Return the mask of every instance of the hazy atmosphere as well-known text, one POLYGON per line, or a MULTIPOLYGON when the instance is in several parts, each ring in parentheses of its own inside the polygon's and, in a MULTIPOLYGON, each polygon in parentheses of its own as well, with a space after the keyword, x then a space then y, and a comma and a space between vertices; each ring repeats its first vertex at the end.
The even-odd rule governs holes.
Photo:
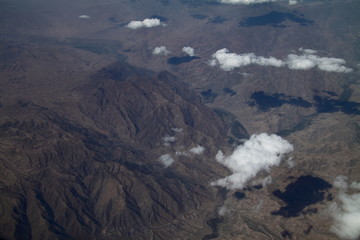
POLYGON ((70 1, 38 0, 0 0, 0 239, 77 239, 120 240, 217 239, 222 240, 261 239, 356 240, 360 237, 360 1, 356 0, 77 0, 70 1))

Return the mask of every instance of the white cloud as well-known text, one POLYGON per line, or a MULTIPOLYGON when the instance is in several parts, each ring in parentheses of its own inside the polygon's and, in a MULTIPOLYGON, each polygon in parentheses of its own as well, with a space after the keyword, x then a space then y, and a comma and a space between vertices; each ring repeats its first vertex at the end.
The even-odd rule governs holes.
POLYGON ((236 68, 249 65, 252 64, 256 64, 264 66, 271 66, 280 67, 284 65, 282 61, 277 59, 273 57, 268 58, 262 57, 258 57, 253 53, 240 54, 230 53, 228 49, 224 48, 219 50, 212 55, 212 60, 210 61, 210 65, 213 66, 219 65, 221 69, 225 70, 226 71, 230 71, 236 68))
POLYGON ((251 183, 247 184, 251 186, 255 186, 262 185, 260 186, 264 187, 272 183, 272 178, 269 174, 267 177, 258 179, 251 181, 251 183))
POLYGON ((166 136, 162 138, 164 142, 175 142, 176 140, 177 139, 173 136, 166 136))
POLYGON ((289 54, 285 62, 290 69, 302 70, 306 70, 312 68, 316 66, 321 70, 331 72, 340 72, 347 73, 352 71, 352 69, 345 67, 346 61, 342 59, 338 58, 318 57, 320 56, 315 55, 318 51, 310 49, 299 48, 299 51, 303 53, 302 55, 289 54))
POLYGON ((262 207, 264 204, 264 200, 262 199, 260 199, 258 204, 252 209, 255 211, 259 211, 262 207))
POLYGON ((168 135, 162 138, 162 139, 164 143, 165 146, 170 146, 171 143, 176 141, 176 137, 172 136, 168 136, 168 135))
POLYGON ((272 177, 270 176, 265 177, 267 178, 262 179, 261 184, 263 187, 264 187, 272 183, 272 177))
POLYGON ((263 66, 267 66, 280 67, 286 66, 290 69, 299 70, 305 70, 310 69, 316 67, 323 71, 332 72, 338 72, 347 73, 352 71, 352 69, 345 67, 346 61, 342 59, 338 58, 318 57, 320 56, 314 55, 317 51, 309 49, 299 49, 302 53, 302 55, 293 54, 289 54, 285 60, 276 59, 275 57, 270 57, 268 58, 260 56, 257 56, 253 53, 238 54, 234 53, 230 53, 228 49, 224 48, 217 51, 211 56, 212 58, 209 63, 212 66, 218 66, 222 69, 226 71, 230 71, 236 68, 246 66, 251 64, 255 64, 263 66))
POLYGON ((189 156, 189 153, 185 151, 176 151, 175 154, 177 156, 189 156))
POLYGON ((300 56, 298 55, 293 54, 289 54, 286 63, 287 61, 287 64, 290 69, 303 70, 309 69, 315 67, 316 65, 316 63, 310 59, 305 55, 300 56))
POLYGON ((346 190, 347 190, 348 186, 347 181, 348 178, 346 176, 340 175, 336 177, 333 183, 333 186, 339 189, 346 190))
POLYGON ((305 49, 301 47, 300 49, 299 47, 299 51, 303 52, 307 54, 314 54, 318 52, 315 50, 309 49, 305 49))
POLYGON ((172 128, 173 131, 177 133, 182 133, 183 132, 183 128, 172 128))
POLYGON ((193 57, 191 56, 195 56, 195 52, 194 49, 188 46, 184 47, 182 49, 183 52, 187 54, 187 55, 193 57))
POLYGON ((136 29, 146 27, 144 28, 148 28, 160 26, 165 26, 165 24, 163 23, 161 23, 160 19, 154 18, 148 19, 150 18, 147 18, 142 21, 134 21, 128 22, 130 23, 125 26, 131 29, 136 29))
MULTIPOLYGON (((360 193, 348 194, 346 192, 348 188, 348 185, 346 181, 347 177, 342 176, 338 176, 335 180, 333 185, 341 190, 338 196, 338 203, 332 203, 329 207, 329 211, 334 220, 334 222, 331 227, 331 231, 338 235, 340 238, 347 239, 358 239, 360 236, 360 193)), ((349 186, 357 186, 359 183, 354 182, 349 186)))
POLYGON ((216 160, 232 171, 231 175, 221 179, 219 179, 211 183, 212 186, 219 186, 226 187, 229 189, 241 189, 245 187, 248 181, 254 178, 258 172, 263 170, 270 171, 270 167, 279 165, 281 161, 282 156, 287 153, 293 151, 293 146, 287 141, 276 135, 269 135, 265 133, 257 134, 253 134, 243 145, 237 147, 230 156, 224 156, 220 150, 216 156, 216 160))
POLYGON ((228 210, 226 205, 224 205, 219 208, 218 213, 220 216, 223 216, 225 215, 230 211, 228 210))
POLYGON ((295 165, 295 163, 292 157, 290 157, 287 161, 288 166, 289 168, 293 168, 295 165))
POLYGON ((360 182, 353 182, 352 184, 351 182, 350 188, 355 189, 356 189, 360 190, 360 182))
POLYGON ((350 68, 345 67, 346 61, 342 59, 338 58, 336 58, 320 57, 312 54, 307 54, 306 51, 304 55, 289 54, 287 59, 286 62, 289 68, 291 69, 302 70, 306 70, 312 68, 316 66, 321 70, 329 72, 340 72, 347 73, 352 71, 352 69, 350 68))
POLYGON ((161 46, 159 47, 155 47, 152 52, 154 55, 165 55, 165 56, 171 53, 165 46, 161 46))
POLYGON ((170 154, 165 154, 163 155, 158 159, 162 162, 165 167, 169 167, 170 165, 174 163, 174 159, 172 158, 170 154))
POLYGON ((189 152, 195 154, 202 154, 204 152, 205 148, 203 146, 197 145, 199 146, 190 149, 189 152))
POLYGON ((84 19, 88 19, 91 17, 88 15, 81 15, 77 18, 84 19))
POLYGON ((198 155, 203 153, 205 149, 203 146, 197 145, 198 146, 194 147, 187 151, 176 151, 175 154, 177 156, 185 156, 189 157, 191 154, 195 154, 198 155))
POLYGON ((296 5, 297 3, 297 1, 295 0, 289 0, 289 5, 296 5))
POLYGON ((266 58, 264 57, 255 57, 257 58, 253 59, 253 63, 256 64, 266 66, 270 66, 279 67, 283 66, 284 63, 280 60, 277 59, 273 57, 266 58))
POLYGON ((351 195, 345 194, 341 194, 338 199, 341 201, 341 205, 335 203, 331 207, 333 212, 333 216, 335 221, 331 229, 335 233, 340 237, 346 239, 357 239, 360 235, 360 193, 351 195))

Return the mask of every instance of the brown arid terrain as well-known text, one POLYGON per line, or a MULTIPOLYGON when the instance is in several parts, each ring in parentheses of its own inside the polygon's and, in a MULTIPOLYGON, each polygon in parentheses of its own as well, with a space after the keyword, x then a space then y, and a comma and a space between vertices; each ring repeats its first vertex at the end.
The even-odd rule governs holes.
POLYGON ((359 239, 360 229, 356 223, 360 216, 360 78, 360 2, 356 0, 305 0, 292 4, 282 0, 261 4, 226 4, 216 0, 155 0, 91 1, 0 0, 0 239, 195 239, 235 240, 240 239, 359 239), (279 163, 269 163, 255 171, 253 163, 269 156, 252 157, 248 166, 232 164, 230 159, 246 158, 246 143, 272 148, 279 142, 279 150, 268 157, 279 163), (154 26, 129 28, 130 21, 141 21, 147 18, 158 19, 162 23, 154 26), (254 172, 244 183, 232 187, 230 174, 254 172), (262 133, 271 134, 268 146, 262 133))
POLYGON ((23 48, 13 66, 4 66, 4 72, 16 78, 19 73, 23 76, 19 81, 3 79, 2 90, 15 86, 7 92, 3 91, 1 101, 1 192, 1 233, 3 238, 30 239, 52 239, 56 238, 85 239, 145 239, 152 236, 163 238, 175 237, 183 238, 187 230, 194 234, 208 231, 202 220, 212 215, 217 199, 217 190, 209 186, 209 181, 225 171, 213 161, 206 161, 215 154, 215 146, 222 145, 225 140, 226 131, 219 117, 201 104, 201 99, 169 72, 156 73, 133 67, 120 61, 104 67, 100 65, 97 71, 79 68, 89 56, 79 53, 74 57, 59 49, 50 48, 42 50, 51 52, 53 62, 46 56, 32 56, 33 60, 27 61, 31 51, 31 46, 23 48), (164 168, 158 159, 162 154, 188 150, 198 144, 208 146, 203 156, 179 156, 173 168, 164 168), (36 69, 38 64, 48 64, 45 73, 53 78, 36 82, 38 72, 24 69, 36 69), (176 142, 167 147, 163 145, 163 136, 176 136, 176 142), (67 75, 55 74, 60 67, 72 73, 67 75), (71 61, 70 65, 56 62, 62 57, 71 61), (61 80, 59 76, 75 78, 61 80), (185 231, 176 231, 179 226, 185 231))

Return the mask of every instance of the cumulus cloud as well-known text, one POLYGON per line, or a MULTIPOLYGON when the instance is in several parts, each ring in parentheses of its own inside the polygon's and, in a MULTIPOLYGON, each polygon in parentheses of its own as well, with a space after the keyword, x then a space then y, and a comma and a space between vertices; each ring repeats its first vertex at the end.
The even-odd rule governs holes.
POLYGON ((170 146, 172 142, 175 142, 176 141, 176 137, 172 136, 168 136, 168 135, 162 138, 162 139, 164 143, 162 144, 165 146, 170 146))
POLYGON ((162 138, 164 142, 175 142, 176 140, 177 139, 173 136, 166 136, 162 138))
POLYGON ((336 177, 333 183, 333 186, 339 189, 343 190, 347 190, 348 186, 347 179, 347 177, 342 175, 340 175, 336 177))
MULTIPOLYGON (((176 141, 176 137, 174 136, 167 135, 162 138, 163 144, 165 146, 170 146, 171 144, 172 143, 176 141)), ((172 128, 171 130, 175 132, 175 134, 179 134, 184 130, 181 128, 172 128)))
POLYGON ((236 68, 249 65, 252 64, 256 64, 266 66, 271 66, 280 67, 284 65, 283 61, 277 59, 273 57, 268 58, 262 57, 258 57, 253 53, 240 54, 230 53, 228 49, 224 48, 217 51, 212 55, 212 59, 209 64, 213 66, 219 65, 221 69, 225 70, 226 71, 230 71, 236 68))
POLYGON ((260 185, 263 187, 264 187, 272 183, 272 178, 270 175, 262 179, 258 179, 258 180, 252 182, 252 184, 253 186, 260 185))
MULTIPOLYGON (((338 203, 332 203, 329 207, 330 213, 334 220, 334 224, 331 226, 331 231, 338 235, 340 238, 347 239, 358 239, 360 236, 360 193, 349 194, 347 193, 348 187, 347 178, 343 176, 339 176, 334 180, 333 186, 341 190, 338 196, 338 203)), ((354 187, 354 185, 356 190, 359 183, 353 182, 349 187, 354 187)))
POLYGON ((221 216, 225 216, 229 211, 226 205, 224 205, 220 207, 218 211, 218 214, 221 216))
MULTIPOLYGON (((271 167, 279 165, 283 155, 293 151, 293 146, 287 141, 276 135, 269 135, 265 133, 251 135, 253 136, 242 145, 238 146, 230 156, 225 156, 220 150, 216 156, 217 161, 232 171, 231 175, 221 179, 216 180, 211 183, 212 186, 221 186, 230 189, 242 189, 246 186, 247 182, 255 177, 257 173, 263 170, 270 171, 271 167)), ((269 180, 268 178, 264 183, 269 180)))
POLYGON ((194 49, 188 46, 186 46, 182 48, 182 51, 187 54, 187 55, 192 57, 195 56, 195 52, 194 49))
POLYGON ((307 54, 314 54, 318 52, 315 50, 309 49, 305 49, 301 47, 300 49, 299 47, 299 51, 303 52, 307 54))
POLYGON ((288 67, 291 69, 304 70, 312 68, 316 66, 316 63, 312 60, 308 58, 308 55, 303 55, 301 56, 293 54, 289 54, 287 60, 288 67))
POLYGON ((174 163, 174 159, 172 158, 170 154, 165 154, 159 157, 161 158, 159 158, 160 162, 165 166, 165 168, 170 166, 170 165, 174 163))
POLYGON ((204 152, 205 148, 203 146, 197 145, 199 146, 190 149, 189 152, 195 154, 202 154, 204 152))
POLYGON ((84 19, 88 19, 91 17, 88 15, 81 15, 77 18, 84 19))
POLYGON ((130 22, 125 26, 131 29, 146 28, 148 28, 160 26, 164 26, 166 25, 159 20, 161 19, 153 18, 147 18, 142 21, 132 21, 130 22))
POLYGON ((171 53, 165 46, 161 46, 159 47, 155 47, 152 52, 155 55, 165 55, 165 56, 171 53))
POLYGON ((250 183, 246 184, 247 186, 254 187, 262 186, 263 188, 272 183, 272 177, 269 175, 264 178, 258 178, 249 182, 250 183))
POLYGON ((177 133, 182 133, 183 132, 183 128, 172 128, 173 131, 177 133))
POLYGON ((360 190, 360 182, 353 182, 352 184, 351 182, 350 188, 355 189, 356 189, 360 190))
POLYGON ((288 157, 287 163, 289 168, 293 168, 295 165, 295 163, 292 157, 290 157, 289 159, 288 157))
POLYGON ((209 63, 212 66, 218 66, 222 69, 226 71, 230 71, 234 69, 252 64, 255 64, 265 66, 282 67, 286 66, 290 69, 299 70, 307 70, 316 67, 323 71, 332 72, 338 72, 347 73, 352 71, 352 69, 345 67, 346 61, 339 58, 335 58, 321 57, 314 55, 317 51, 309 49, 305 49, 301 48, 298 50, 302 53, 301 55, 293 54, 289 54, 285 60, 276 59, 275 57, 270 57, 268 58, 260 56, 257 56, 253 53, 238 54, 234 53, 230 53, 228 49, 224 48, 214 53, 209 63))
POLYGON ((185 156, 189 157, 192 154, 199 155, 203 153, 205 149, 203 146, 197 145, 197 146, 192 148, 187 151, 176 151, 175 154, 177 156, 185 156))
POLYGON ((329 72, 340 72, 347 73, 352 71, 352 69, 350 68, 345 67, 346 61, 342 59, 338 58, 336 58, 320 57, 312 54, 308 54, 305 52, 304 54, 300 55, 293 54, 289 54, 287 60, 286 58, 286 63, 290 69, 302 70, 306 70, 312 68, 316 66, 321 70, 329 72))
POLYGON ((176 151, 175 154, 177 156, 189 156, 189 153, 185 151, 176 151))

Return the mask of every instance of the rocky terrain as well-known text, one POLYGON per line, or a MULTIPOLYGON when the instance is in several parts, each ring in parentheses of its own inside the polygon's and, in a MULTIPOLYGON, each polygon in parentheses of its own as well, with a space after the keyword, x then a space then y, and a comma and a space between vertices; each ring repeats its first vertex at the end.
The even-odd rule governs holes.
POLYGON ((360 4, 357 0, 331 1, 300 1, 292 6, 286 1, 249 5, 227 5, 214 0, 190 1, 186 0, 88 1, 4 1, 0 3, 0 161, 0 239, 266 239, 357 239, 356 235, 341 235, 333 226, 341 226, 336 217, 345 196, 357 197, 360 172, 360 87, 359 82, 360 4), (218 150, 231 157, 250 137, 264 132, 280 136, 294 147, 291 151, 276 152, 274 156, 282 160, 279 164, 259 170, 243 188, 216 186, 215 181, 233 173, 232 169, 221 163, 218 150), (162 23, 152 28, 138 22, 139 28, 131 29, 127 23, 136 20, 141 21, 147 18, 156 18, 162 23), (219 58, 219 51, 225 47, 235 60, 230 67, 219 58), (291 60, 294 56, 308 64, 297 68, 291 60), (239 59, 239 55, 252 60, 246 64, 239 59), (340 68, 334 61, 342 62, 340 68))
POLYGON ((157 238, 184 237, 185 229, 193 234, 206 234, 208 230, 201 220, 213 214, 212 210, 218 201, 217 190, 209 186, 208 181, 224 172, 207 159, 216 153, 209 147, 203 156, 178 156, 174 167, 164 168, 158 159, 160 155, 178 150, 186 150, 199 144, 209 146, 220 144, 224 141, 226 131, 220 119, 201 104, 200 98, 196 96, 172 75, 165 72, 158 74, 131 67, 124 63, 119 62, 101 69, 92 75, 84 86, 77 86, 71 89, 72 94, 77 95, 76 99, 53 100, 62 107, 58 108, 49 103, 44 106, 38 104, 42 97, 28 95, 15 103, 3 103, 1 109, 1 193, 1 234, 3 238, 30 239, 91 239, 139 239, 153 237, 157 238), (162 138, 167 135, 176 135, 176 143, 164 147, 162 138), (175 129, 183 129, 178 134, 175 129), (176 231, 181 226, 184 231, 176 231), (199 172, 199 168, 208 170, 199 172))

